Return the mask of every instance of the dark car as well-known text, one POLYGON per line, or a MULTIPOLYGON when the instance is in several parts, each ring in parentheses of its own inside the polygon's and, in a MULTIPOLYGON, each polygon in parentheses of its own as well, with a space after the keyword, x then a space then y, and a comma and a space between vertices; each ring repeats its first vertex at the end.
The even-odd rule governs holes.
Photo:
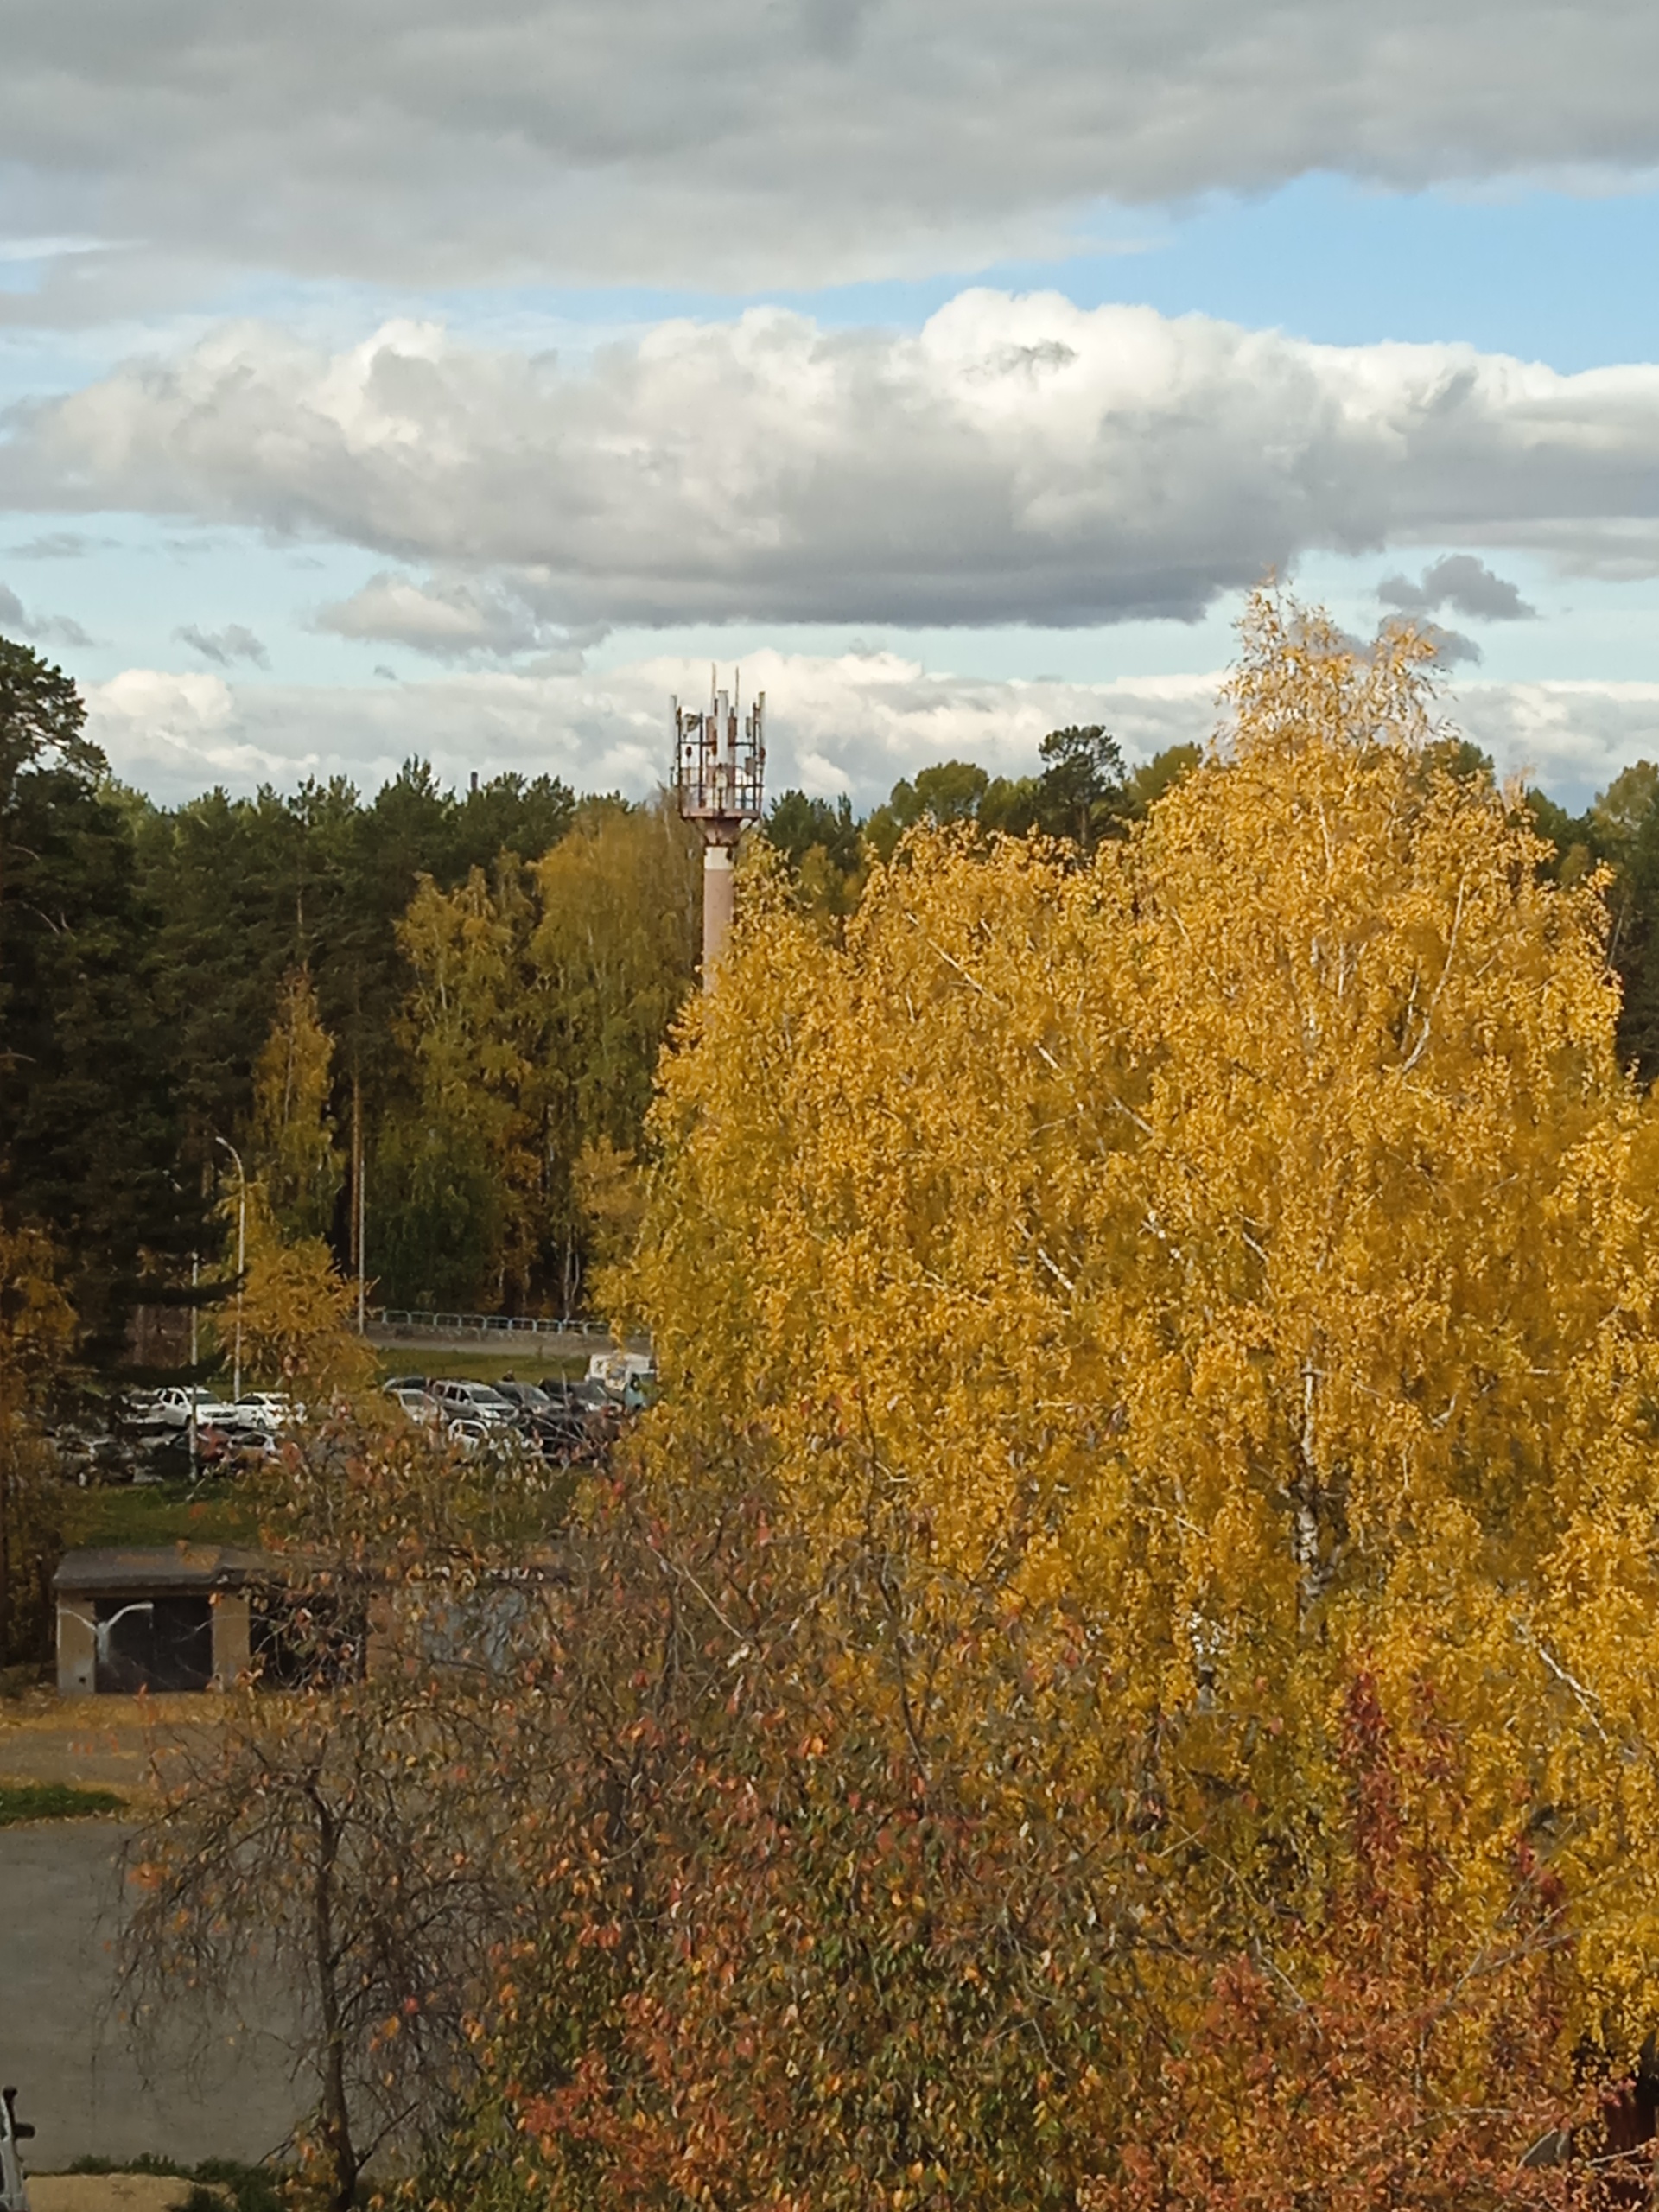
POLYGON ((614 1410, 615 1402, 601 1384, 590 1379, 571 1382, 556 1376, 543 1379, 541 1389, 559 1408, 588 1413, 607 1414, 614 1410))
POLYGON ((549 1417, 563 1410, 563 1402, 541 1386, 532 1383, 522 1382, 508 1378, 499 1382, 493 1386, 498 1394, 515 1405, 524 1416, 537 1419, 549 1417))

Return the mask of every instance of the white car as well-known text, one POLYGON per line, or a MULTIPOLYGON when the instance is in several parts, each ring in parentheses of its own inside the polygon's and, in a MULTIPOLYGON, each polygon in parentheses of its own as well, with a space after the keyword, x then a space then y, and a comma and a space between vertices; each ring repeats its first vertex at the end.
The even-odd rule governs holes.
POLYGON ((193 1414, 198 1427, 211 1423, 216 1425, 245 1425, 250 1416, 237 1406, 183 1386, 168 1386, 151 1393, 146 1413, 149 1421, 188 1427, 193 1414))
POLYGON ((253 1424, 270 1429, 289 1427, 302 1423, 306 1417, 305 1409, 282 1394, 271 1392, 249 1392, 236 1402, 236 1410, 253 1424))
POLYGON ((437 1426, 443 1419, 443 1410, 435 1398, 424 1389, 388 1387, 385 1394, 412 1421, 424 1426, 437 1426))

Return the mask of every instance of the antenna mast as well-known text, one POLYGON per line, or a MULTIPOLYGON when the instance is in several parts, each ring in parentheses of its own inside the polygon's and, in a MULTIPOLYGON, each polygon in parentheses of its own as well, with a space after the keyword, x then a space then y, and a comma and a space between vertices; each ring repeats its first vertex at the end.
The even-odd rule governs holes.
POLYGON ((704 840, 702 979, 705 989, 712 987, 714 973, 729 934, 734 910, 733 854, 746 825, 759 819, 763 810, 765 693, 759 694, 746 716, 740 712, 736 673, 731 695, 719 689, 717 671, 710 668, 710 704, 707 711, 692 711, 672 701, 676 749, 676 785, 681 816, 699 824, 704 840))

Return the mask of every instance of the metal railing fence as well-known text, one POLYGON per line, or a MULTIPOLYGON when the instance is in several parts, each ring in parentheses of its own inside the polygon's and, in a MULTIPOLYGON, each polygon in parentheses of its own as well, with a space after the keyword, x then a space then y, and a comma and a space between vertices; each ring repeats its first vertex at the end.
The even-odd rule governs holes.
POLYGON ((605 1322, 582 1317, 546 1318, 427 1312, 380 1307, 368 1309, 368 1319, 378 1326, 417 1333, 458 1335, 475 1334, 482 1338, 523 1335, 533 1338, 569 1336, 611 1340, 611 1331, 605 1322))

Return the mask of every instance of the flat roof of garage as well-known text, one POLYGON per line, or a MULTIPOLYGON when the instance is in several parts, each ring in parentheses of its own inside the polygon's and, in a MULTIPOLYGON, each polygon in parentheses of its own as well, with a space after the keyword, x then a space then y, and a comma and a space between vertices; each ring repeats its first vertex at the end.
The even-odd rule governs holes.
POLYGON ((54 1578, 56 1591, 90 1593, 140 1591, 199 1592, 238 1586, 270 1572, 273 1563, 268 1555, 251 1548, 179 1542, 171 1545, 149 1547, 83 1548, 66 1553, 54 1578))

